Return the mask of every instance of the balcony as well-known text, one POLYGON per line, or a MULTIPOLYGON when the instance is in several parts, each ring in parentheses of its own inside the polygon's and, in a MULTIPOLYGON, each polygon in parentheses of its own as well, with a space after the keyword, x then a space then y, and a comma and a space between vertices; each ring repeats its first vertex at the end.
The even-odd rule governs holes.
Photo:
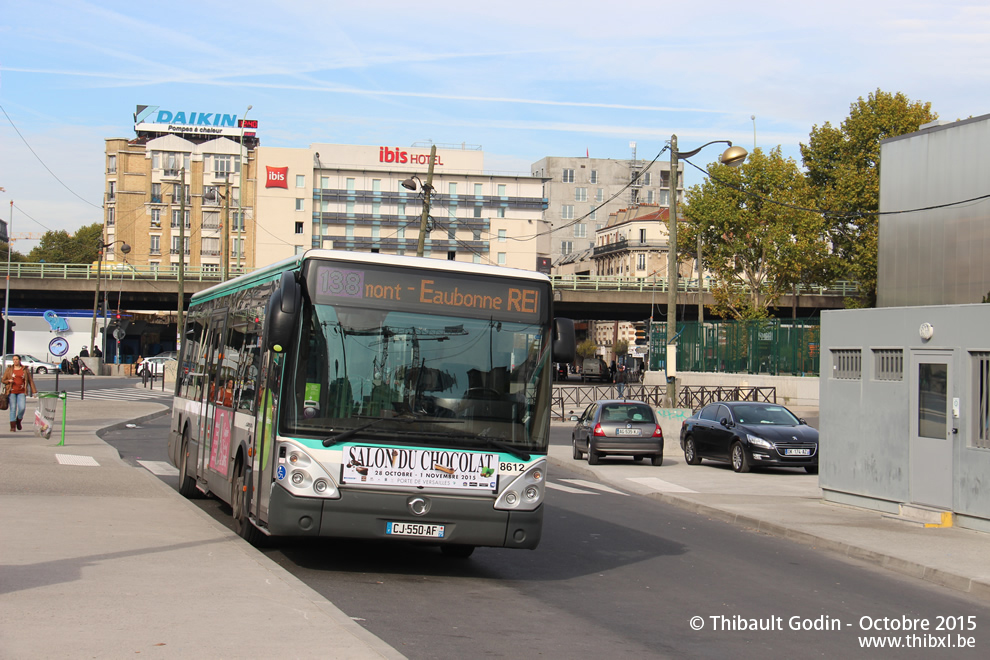
POLYGON ((160 220, 155 220, 153 218, 150 222, 150 228, 153 229, 160 229, 162 228, 162 224, 160 220))
POLYGON ((633 250, 648 250, 658 252, 666 252, 668 245, 667 241, 654 240, 640 241, 629 241, 627 238, 613 243, 594 247, 593 256, 596 257, 612 253, 633 250))

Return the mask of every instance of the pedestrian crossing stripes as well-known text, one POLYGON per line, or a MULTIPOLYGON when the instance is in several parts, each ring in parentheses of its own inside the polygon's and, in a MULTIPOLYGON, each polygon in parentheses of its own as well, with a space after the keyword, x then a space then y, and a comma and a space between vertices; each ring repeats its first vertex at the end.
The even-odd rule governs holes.
POLYGON ((580 479, 562 479, 562 481, 578 486, 612 494, 616 494, 624 496, 628 496, 628 494, 613 488, 598 483, 580 479))
MULTIPOLYGON (((604 493, 616 494, 622 496, 629 496, 629 494, 602 484, 580 479, 560 479, 570 485, 548 481, 546 485, 548 489, 574 494, 593 495, 604 493)), ((654 492, 679 493, 696 493, 697 491, 654 477, 626 477, 627 481, 633 482, 654 492)))
POLYGON ((131 401, 145 401, 168 402, 174 397, 173 393, 169 391, 163 391, 132 388, 105 388, 107 389, 86 390, 83 397, 80 392, 67 392, 67 398, 71 400, 81 400, 85 401, 94 400, 131 401))
POLYGON ((654 491, 662 492, 681 493, 696 493, 697 491, 653 477, 629 477, 628 480, 638 483, 649 488, 654 491))

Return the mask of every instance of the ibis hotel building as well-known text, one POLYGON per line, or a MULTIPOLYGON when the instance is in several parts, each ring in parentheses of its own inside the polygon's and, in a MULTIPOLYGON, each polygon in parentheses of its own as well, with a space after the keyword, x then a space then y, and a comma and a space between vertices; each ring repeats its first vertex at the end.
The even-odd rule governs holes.
MULTIPOLYGON (((416 255, 424 207, 423 185, 429 180, 431 145, 410 147, 315 144, 307 149, 262 147, 257 150, 259 181, 255 200, 257 253, 259 263, 277 260, 311 246, 355 251, 416 255)), ((543 179, 535 176, 486 173, 481 147, 437 145, 424 244, 425 257, 498 265, 549 272, 549 234, 542 218, 547 203, 543 196, 543 179)))
MULTIPOLYGON (((182 257, 187 268, 208 271, 246 272, 314 247, 393 254, 416 255, 424 205, 423 186, 429 179, 431 145, 409 147, 318 144, 305 148, 260 147, 256 122, 225 113, 180 111, 156 106, 138 106, 134 116, 136 137, 106 139, 105 240, 108 246, 104 258, 109 262, 122 262, 121 243, 131 246, 125 260, 131 265, 174 270, 182 257)), ((437 145, 423 254, 427 257, 507 266, 550 273, 549 226, 544 223, 544 179, 537 176, 485 173, 481 147, 437 145)))

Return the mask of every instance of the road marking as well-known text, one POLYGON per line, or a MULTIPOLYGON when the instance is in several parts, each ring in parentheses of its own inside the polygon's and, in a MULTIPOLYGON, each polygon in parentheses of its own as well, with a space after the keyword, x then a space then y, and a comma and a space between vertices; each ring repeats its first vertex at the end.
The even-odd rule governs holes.
POLYGON ((679 485, 668 482, 655 477, 628 477, 627 479, 645 486, 655 491, 677 493, 695 493, 698 492, 679 485))
POLYGON ((628 494, 604 485, 580 479, 562 479, 562 481, 584 487, 605 492, 624 496, 628 496, 628 494))
POLYGON ((552 489, 570 493, 578 494, 597 495, 598 493, 562 485, 552 482, 547 482, 545 487, 552 489))
POLYGON ((148 461, 138 460, 137 463, 156 476, 179 476, 179 471, 169 463, 162 461, 148 461))
POLYGON ((93 457, 87 456, 70 455, 62 454, 55 454, 56 458, 59 464, 65 465, 82 466, 99 466, 98 462, 93 457))

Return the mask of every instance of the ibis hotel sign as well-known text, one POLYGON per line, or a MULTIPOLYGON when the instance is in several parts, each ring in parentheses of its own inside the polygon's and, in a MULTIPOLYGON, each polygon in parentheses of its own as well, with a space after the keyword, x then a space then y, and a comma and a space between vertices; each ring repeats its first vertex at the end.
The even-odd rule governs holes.
POLYGON ((238 119, 237 115, 216 112, 192 111, 181 109, 166 109, 159 106, 148 106, 138 105, 134 116, 136 132, 174 133, 181 134, 196 134, 206 136, 240 136, 243 130, 245 135, 255 135, 256 122, 249 123, 238 119))

